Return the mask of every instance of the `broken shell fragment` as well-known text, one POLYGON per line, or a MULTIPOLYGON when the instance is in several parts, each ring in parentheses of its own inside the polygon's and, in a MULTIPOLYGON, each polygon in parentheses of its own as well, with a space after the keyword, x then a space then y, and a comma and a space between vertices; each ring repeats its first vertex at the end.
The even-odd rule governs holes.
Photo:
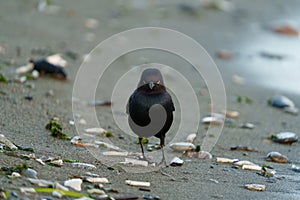
POLYGON ((4 144, 5 146, 12 150, 17 150, 18 148, 9 140, 2 134, 0 134, 0 143, 4 144))
POLYGON ((198 158, 205 160, 211 160, 212 158, 212 157, 211 153, 210 153, 206 151, 202 151, 198 152, 198 158))
POLYGON ((290 99, 285 96, 279 95, 275 95, 271 100, 270 98, 270 102, 272 106, 280 108, 289 107, 295 107, 295 106, 294 102, 290 100, 290 99))
POLYGON ((194 132, 193 134, 189 134, 186 139, 187 142, 193 143, 196 138, 196 134, 194 132))
POLYGON ((82 179, 76 178, 75 179, 71 179, 64 182, 64 186, 70 187, 71 188, 77 191, 81 191, 81 189, 82 179))
POLYGON ((300 167, 296 166, 297 165, 292 164, 291 169, 296 172, 300 172, 300 167))
POLYGON ((231 118, 235 118, 239 117, 240 113, 237 111, 223 111, 223 113, 226 117, 231 118))
POLYGON ((171 166, 182 166, 184 162, 183 160, 177 157, 175 157, 171 160, 170 165, 171 166))
POLYGON ((170 149, 171 148, 176 151, 188 151, 196 149, 195 145, 191 143, 187 142, 176 142, 178 143, 173 143, 170 145, 170 149))
POLYGON ((243 161, 238 161, 233 163, 233 164, 238 166, 249 165, 257 165, 252 162, 245 160, 241 160, 243 161))
POLYGON ((279 143, 287 144, 291 144, 298 141, 298 137, 297 134, 290 132, 280 132, 282 133, 275 134, 271 134, 270 139, 271 137, 272 141, 279 143))
POLYGON ((87 133, 100 134, 108 132, 104 129, 99 127, 94 127, 96 128, 90 128, 83 130, 87 133))
POLYGON ((138 166, 143 166, 147 167, 149 165, 148 161, 142 160, 133 159, 129 158, 125 158, 125 164, 130 164, 138 166))
POLYGON ((214 125, 219 126, 224 124, 224 120, 221 119, 216 117, 205 117, 200 121, 204 124, 209 125, 214 125))
POLYGON ((259 184, 246 184, 245 186, 248 190, 261 191, 265 191, 266 187, 265 185, 259 184))
POLYGON ((285 35, 293 36, 297 36, 299 35, 299 31, 294 25, 290 24, 288 24, 284 25, 278 26, 273 29, 274 32, 285 35))
POLYGON ((294 115, 298 115, 299 109, 295 107, 285 107, 284 110, 284 112, 294 115))
POLYGON ((88 177, 85 179, 87 182, 94 183, 108 183, 109 182, 107 178, 92 177, 88 177))
POLYGON ((17 74, 24 74, 33 70, 34 66, 33 63, 28 63, 28 64, 17 68, 16 71, 17 74))
POLYGON ((11 175, 12 178, 17 178, 21 177, 21 174, 17 172, 13 172, 11 175))
POLYGON ((262 167, 254 164, 255 165, 249 164, 251 165, 246 164, 242 166, 242 169, 245 170, 260 171, 262 170, 262 167))
POLYGON ((89 189, 86 191, 90 194, 96 194, 101 195, 106 193, 102 190, 100 189, 92 188, 94 189, 89 189))
POLYGON ((287 157, 283 155, 278 152, 271 152, 267 155, 267 159, 269 159, 271 161, 281 163, 288 163, 288 159, 287 157))
POLYGON ((103 152, 103 155, 108 156, 128 156, 128 152, 124 152, 112 151, 106 151, 108 152, 103 152))
POLYGON ((72 163, 73 168, 74 167, 88 169, 95 169, 96 167, 97 166, 90 164, 86 163, 74 162, 76 163, 72 163))
POLYGON ((227 158, 217 157, 216 160, 218 163, 234 163, 238 161, 238 159, 231 159, 227 158))
POLYGON ((150 187, 150 182, 145 182, 137 181, 127 180, 124 182, 128 185, 142 187, 150 187))
POLYGON ((239 127, 239 128, 250 129, 254 129, 255 127, 255 125, 251 123, 243 123, 245 124, 241 124, 239 127))
POLYGON ((46 61, 54 65, 61 67, 66 67, 67 65, 67 61, 62 58, 61 54, 53 54, 55 55, 51 55, 47 57, 46 56, 46 61))

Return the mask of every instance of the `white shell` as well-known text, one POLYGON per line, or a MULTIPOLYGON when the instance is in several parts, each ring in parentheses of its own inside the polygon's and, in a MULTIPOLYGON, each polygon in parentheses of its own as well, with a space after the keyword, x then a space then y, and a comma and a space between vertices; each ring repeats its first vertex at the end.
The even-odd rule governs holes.
POLYGON ((6 138, 5 137, 4 135, 0 134, 0 143, 4 144, 6 146, 10 149, 13 150, 17 150, 18 149, 11 141, 6 138))
POLYGON ((55 197, 59 198, 59 199, 63 197, 63 196, 64 195, 59 192, 55 190, 52 192, 52 196, 55 197))
POLYGON ((124 182, 128 185, 134 186, 145 187, 150 187, 150 182, 145 182, 137 181, 127 180, 124 182))
POLYGON ((238 159, 231 159, 227 158, 217 157, 216 160, 218 163, 233 163, 238 161, 238 159))
POLYGON ((55 54, 50 56, 49 56, 46 58, 47 62, 52 63, 50 64, 56 65, 62 67, 66 67, 67 65, 67 61, 62 58, 60 54, 55 54))
POLYGON ((68 191, 70 190, 66 187, 57 182, 56 182, 54 186, 55 189, 64 190, 64 191, 68 191))
POLYGON ((181 159, 177 157, 175 157, 170 161, 170 165, 173 166, 179 166, 183 165, 184 161, 181 159))
POLYGON ((96 167, 96 166, 91 164, 85 163, 76 162, 71 164, 73 165, 71 166, 75 167, 87 169, 95 169, 96 167))
POLYGON ((187 142, 176 142, 178 143, 173 143, 170 145, 170 149, 171 148, 176 151, 183 151, 194 150, 196 148, 194 144, 187 142))
POLYGON ((243 161, 238 161, 233 163, 233 164, 238 166, 249 165, 257 165, 251 162, 246 160, 241 160, 243 161))
POLYGON ((128 152, 124 152, 112 151, 106 151, 108 152, 103 152, 103 155, 108 156, 128 156, 128 152))
POLYGON ((262 167, 257 165, 244 165, 243 164, 242 169, 246 170, 261 171, 262 169, 262 167))
POLYGON ((26 179, 32 184, 38 185, 40 187, 53 187, 54 183, 51 181, 41 179, 31 178, 26 179))
POLYGON ((94 189, 89 189, 86 191, 90 194, 96 194, 101 195, 106 193, 102 190, 100 189, 92 188, 94 189))
POLYGON ((20 189, 21 193, 36 193, 35 189, 33 188, 27 188, 21 187, 20 189))
POLYGON ((107 178, 103 178, 93 177, 87 177, 86 180, 87 181, 91 183, 108 183, 109 182, 107 178))
POLYGON ((16 172, 14 172, 11 174, 12 178, 17 178, 21 177, 21 174, 16 172))
POLYGON ((196 134, 194 133, 190 134, 189 134, 186 139, 187 142, 193 143, 196 138, 196 134))
POLYGON ((71 188, 77 191, 81 191, 81 189, 82 179, 76 178, 75 179, 71 179, 64 182, 64 186, 70 187, 71 188))
POLYGON ((212 158, 212 157, 211 153, 210 153, 206 151, 200 151, 198 154, 198 158, 206 160, 211 160, 212 158))
POLYGON ((208 124, 215 125, 220 125, 224 124, 224 120, 221 119, 217 117, 205 117, 200 121, 204 124, 210 125, 208 124))
POLYGON ((259 191, 265 191, 266 187, 265 185, 257 184, 246 184, 245 187, 250 190, 259 191))
POLYGON ((85 129, 85 132, 88 133, 100 134, 108 132, 104 129, 99 127, 94 127, 96 128, 91 128, 85 129))
POLYGON ((129 164, 143 166, 147 167, 149 165, 148 161, 133 159, 129 158, 125 158, 125 164, 129 164))
POLYGON ((34 69, 34 67, 33 63, 27 63, 29 64, 20 67, 16 69, 16 73, 19 74, 23 74, 28 72, 34 69))

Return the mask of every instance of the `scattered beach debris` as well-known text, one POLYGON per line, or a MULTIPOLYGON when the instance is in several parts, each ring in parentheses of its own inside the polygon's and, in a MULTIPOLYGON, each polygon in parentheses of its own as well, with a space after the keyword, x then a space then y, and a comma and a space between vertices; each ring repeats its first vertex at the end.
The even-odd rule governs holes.
POLYGON ((217 117, 208 117, 210 116, 202 118, 201 122, 206 125, 211 125, 220 126, 224 124, 224 120, 221 119, 217 117))
POLYGON ((254 129, 255 127, 255 125, 251 123, 246 122, 248 123, 244 123, 240 125, 239 124, 239 128, 248 129, 254 129))
POLYGON ((190 134, 187 136, 186 141, 190 143, 193 143, 196 138, 197 134, 196 136, 196 133, 191 133, 193 134, 190 134))
POLYGON ((150 200, 160 200, 161 198, 159 196, 153 195, 143 195, 143 199, 150 200))
POLYGON ((183 160, 178 157, 174 157, 170 162, 170 166, 182 166, 184 162, 183 160))
POLYGON ((219 58, 225 60, 231 60, 234 56, 234 55, 231 51, 224 49, 217 52, 218 59, 219 58))
POLYGON ((17 68, 16 71, 17 74, 24 74, 29 72, 33 70, 34 68, 34 67, 33 63, 28 63, 28 64, 17 68))
POLYGON ((212 159, 212 155, 209 152, 205 151, 198 151, 194 150, 196 151, 186 151, 184 155, 186 155, 188 157, 192 158, 196 158, 204 160, 210 160, 212 159))
POLYGON ((295 165, 296 164, 292 164, 291 169, 296 172, 300 172, 300 167, 295 165))
POLYGON ((126 180, 125 182, 127 185, 141 187, 150 187, 150 182, 135 181, 130 180, 126 180))
POLYGON ((282 110, 284 110, 284 112, 294 115, 298 115, 299 111, 299 109, 295 107, 286 107, 282 110))
POLYGON ((91 189, 89 189, 86 191, 90 194, 96 194, 101 195, 106 193, 103 191, 103 190, 95 188, 91 189))
POLYGON ((109 183, 108 179, 106 178, 92 177, 88 177, 84 179, 86 181, 90 183, 101 183, 102 184, 109 183))
POLYGON ((94 128, 90 128, 83 130, 87 133, 94 134, 102 134, 107 132, 108 131, 100 127, 96 127, 94 128))
POLYGON ((291 107, 295 107, 295 106, 294 102, 287 97, 282 95, 276 95, 274 96, 268 100, 268 104, 274 107, 280 108, 291 107))
POLYGON ((21 174, 29 178, 32 178, 37 179, 37 172, 34 170, 30 168, 25 168, 27 169, 23 169, 21 172, 21 174))
POLYGON ((217 157, 216 160, 217 163, 233 163, 238 161, 238 159, 233 159, 227 158, 217 157))
POLYGON ((50 74, 59 79, 65 80, 67 78, 67 74, 66 73, 62 67, 62 66, 55 65, 51 63, 50 63, 45 59, 36 60, 31 59, 29 62, 33 64, 35 70, 36 70, 41 74, 50 74))
POLYGON ((71 179, 64 182, 64 186, 70 187, 71 188, 77 191, 81 191, 82 190, 81 186, 83 181, 81 180, 83 179, 75 178, 73 179, 71 179))
POLYGON ((108 151, 101 153, 106 156, 127 156, 130 154, 128 152, 124 152, 114 151, 108 151))
POLYGON ((253 102, 254 101, 250 98, 246 96, 244 96, 236 95, 236 101, 239 103, 241 103, 252 104, 253 102))
POLYGON ((19 148, 15 145, 2 134, 0 134, 0 143, 4 144, 5 146, 11 150, 13 150, 13 151, 18 149, 19 148))
POLYGON ((274 169, 269 169, 271 168, 265 167, 263 165, 261 173, 258 174, 261 175, 265 177, 271 177, 275 176, 276 172, 274 169))
POLYGON ((270 152, 269 154, 268 152, 267 159, 268 160, 279 163, 288 163, 288 161, 289 161, 287 157, 278 152, 270 152))
POLYGON ((125 162, 122 162, 122 164, 130 164, 134 166, 142 166, 147 167, 149 165, 148 161, 144 160, 140 160, 129 158, 125 158, 125 162))
POLYGON ((242 169, 245 170, 260 171, 262 170, 262 167, 254 164, 255 165, 250 165, 244 164, 243 166, 242 164, 242 169))
POLYGON ((73 168, 74 167, 88 169, 94 169, 97 167, 94 165, 86 163, 75 162, 73 163, 72 164, 73 168))
POLYGON ((4 83, 8 83, 8 79, 1 73, 0 74, 0 82, 4 83))
POLYGON ((87 18, 89 19, 86 19, 84 24, 86 28, 92 29, 96 29, 98 27, 99 23, 100 22, 96 19, 92 18, 87 18))
POLYGON ((205 0, 207 1, 203 1, 203 5, 205 8, 217 10, 228 12, 230 11, 234 8, 234 4, 231 2, 227 0, 205 0))
POLYGON ((245 185, 246 189, 256 191, 265 191, 266 190, 266 186, 261 184, 247 184, 245 185))
POLYGON ((293 143, 298 141, 298 135, 292 132, 279 132, 281 133, 274 134, 270 134, 270 139, 272 139, 272 141, 279 143, 285 144, 289 144, 291 145, 293 143))
POLYGON ((231 118, 238 118, 240 115, 241 114, 237 111, 230 111, 226 110, 228 111, 223 111, 222 114, 224 114, 226 117, 231 118))
POLYGON ((240 85, 246 84, 245 83, 245 78, 241 76, 237 75, 233 75, 231 79, 233 83, 240 85))
POLYGON ((273 31, 280 34, 291 36, 297 36, 299 35, 299 31, 297 27, 294 25, 290 23, 291 24, 288 24, 277 26, 273 28, 273 31))
POLYGON ((261 52, 260 55, 262 57, 270 59, 283 60, 281 59, 285 58, 285 56, 278 54, 267 52, 261 52))
POLYGON ((85 103, 89 106, 111 106, 112 104, 112 102, 111 101, 103 100, 96 100, 92 101, 89 101, 85 103))
POLYGON ((178 143, 174 143, 170 144, 170 148, 171 148, 176 151, 188 151, 195 150, 196 148, 194 144, 187 142, 176 142, 178 143))
POLYGON ((255 149, 247 146, 239 145, 235 145, 237 146, 230 147, 230 150, 235 151, 244 151, 253 152, 257 152, 259 151, 255 149))
POLYGON ((51 136, 56 137, 60 139, 70 139, 70 138, 67 134, 62 132, 62 126, 59 122, 59 119, 57 118, 52 118, 48 124, 47 124, 45 128, 51 132, 51 136))

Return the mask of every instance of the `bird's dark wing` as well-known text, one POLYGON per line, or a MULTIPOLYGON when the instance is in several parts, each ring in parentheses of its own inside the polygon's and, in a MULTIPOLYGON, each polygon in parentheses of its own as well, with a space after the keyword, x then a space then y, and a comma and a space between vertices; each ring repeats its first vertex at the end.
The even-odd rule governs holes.
POLYGON ((127 103, 126 108, 126 114, 130 115, 129 114, 129 105, 132 98, 132 95, 131 95, 127 103))

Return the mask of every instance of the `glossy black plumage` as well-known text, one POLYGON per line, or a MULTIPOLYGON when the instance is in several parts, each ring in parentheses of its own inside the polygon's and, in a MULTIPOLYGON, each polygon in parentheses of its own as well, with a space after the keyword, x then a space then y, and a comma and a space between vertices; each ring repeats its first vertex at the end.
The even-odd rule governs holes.
MULTIPOLYGON (((166 113, 166 119, 160 119, 166 121, 160 130, 152 134, 156 137, 160 139, 160 144, 162 148, 165 144, 165 137, 171 126, 173 121, 173 112, 175 109, 172 99, 170 95, 166 90, 161 73, 158 69, 151 68, 143 71, 142 75, 137 88, 130 97, 127 106, 127 112, 129 115, 129 119, 130 121, 130 117, 134 123, 139 126, 144 127, 150 124, 149 110, 152 106, 157 104, 162 106, 166 113)), ((142 133, 135 133, 141 138, 142 133)), ((143 146, 141 145, 143 156, 144 156, 143 150, 143 146)), ((135 129, 131 126, 132 130, 135 131, 135 129)), ((163 153, 163 160, 165 163, 164 157, 163 153)), ((161 117, 158 114, 157 117, 161 117)), ((129 121, 129 125, 131 124, 129 121)))

